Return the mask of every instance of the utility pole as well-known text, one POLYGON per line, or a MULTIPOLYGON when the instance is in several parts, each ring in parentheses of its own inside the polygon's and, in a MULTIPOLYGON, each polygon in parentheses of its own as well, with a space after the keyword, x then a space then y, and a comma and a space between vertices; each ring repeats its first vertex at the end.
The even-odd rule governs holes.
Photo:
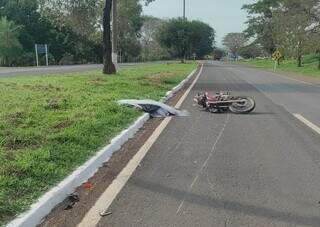
MULTIPOLYGON (((186 61, 186 44, 184 39, 183 41, 183 47, 184 45, 183 49, 184 47, 183 53, 184 51, 183 55, 183 58, 182 62, 185 63, 186 61)), ((186 4, 185 0, 183 0, 183 20, 185 23, 186 19, 186 4)), ((185 33, 185 31, 183 32, 185 33)), ((185 34, 183 35, 185 36, 185 34)))
POLYGON ((118 60, 117 49, 117 37, 118 33, 117 24, 117 1, 119 0, 113 0, 112 9, 112 60, 115 66, 117 67, 118 60))
POLYGON ((185 21, 186 17, 186 4, 185 0, 183 0, 183 18, 185 21))

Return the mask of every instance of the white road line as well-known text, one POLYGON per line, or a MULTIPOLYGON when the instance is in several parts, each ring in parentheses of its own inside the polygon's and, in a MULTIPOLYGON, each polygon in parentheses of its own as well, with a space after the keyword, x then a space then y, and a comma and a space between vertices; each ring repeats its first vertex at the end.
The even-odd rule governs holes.
MULTIPOLYGON (((197 173, 190 186, 188 192, 190 192, 198 179, 204 168, 207 166, 208 162, 215 151, 216 147, 222 136, 228 123, 230 119, 230 115, 228 114, 223 126, 219 133, 219 134, 214 144, 213 145, 207 158, 203 164, 200 169, 197 173)), ((185 196, 177 209, 176 214, 178 214, 181 210, 185 201, 185 196)))
POLYGON ((294 113, 296 114, 293 114, 294 116, 302 122, 313 130, 320 135, 320 128, 316 125, 308 120, 304 117, 302 115, 298 114, 294 113))
MULTIPOLYGON (((78 225, 78 227, 92 227, 97 225, 101 218, 100 212, 107 210, 121 190, 125 185, 132 175, 149 150, 169 123, 172 118, 165 118, 162 122, 153 133, 146 142, 140 149, 135 156, 131 159, 127 165, 119 174, 116 178, 96 202, 95 204, 88 212, 82 220, 78 225)), ((175 107, 180 108, 183 102, 194 86, 199 78, 201 74, 203 69, 203 64, 200 70, 195 79, 188 89, 180 99, 175 107)))

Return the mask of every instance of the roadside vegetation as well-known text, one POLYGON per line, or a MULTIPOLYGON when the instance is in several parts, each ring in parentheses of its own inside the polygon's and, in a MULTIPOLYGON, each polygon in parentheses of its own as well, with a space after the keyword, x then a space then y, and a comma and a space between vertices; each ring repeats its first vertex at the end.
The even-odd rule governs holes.
POLYGON ((158 100, 183 79, 197 66, 193 63, 185 64, 155 64, 122 70, 115 76, 106 76, 98 71, 58 75, 17 77, 0 79, 0 211, 0 226, 24 210, 42 194, 66 176, 78 166, 82 164, 100 148, 109 143, 110 140, 122 130, 131 124, 141 113, 134 109, 120 106, 116 104, 116 100, 130 98, 146 98, 158 100))
MULTIPOLYGON (((311 56, 306 56, 303 61, 302 66, 303 67, 297 67, 296 62, 295 60, 285 60, 280 62, 280 65, 277 66, 277 71, 292 72, 297 74, 302 75, 308 76, 320 79, 320 70, 318 70, 318 64, 317 59, 311 56)), ((247 59, 245 60, 241 60, 240 63, 241 63, 259 68, 271 70, 273 70, 275 62, 271 59, 247 59)))
MULTIPOLYGON (((0 1, 0 66, 35 66, 35 44, 49 44, 49 65, 62 65, 96 63, 103 63, 103 57, 103 10, 107 1, 109 5, 111 0, 81 0, 77 1, 71 0, 12 0, 8 1, 0 1)), ((214 30, 207 24, 197 21, 168 20, 142 15, 143 5, 150 3, 154 0, 117 0, 117 26, 118 30, 117 39, 118 62, 134 62, 177 59, 181 56, 181 43, 185 43, 186 58, 192 58, 195 52, 198 59, 211 52, 214 42, 214 30), (180 33, 182 28, 186 30, 179 37, 180 47, 177 47, 177 40, 168 40, 165 36, 170 36, 169 26, 180 33)), ((45 64, 45 56, 41 53, 39 60, 41 65, 45 64)))
POLYGON ((247 29, 242 33, 231 33, 225 36, 223 43, 229 50, 229 57, 237 60, 239 56, 248 59, 246 63, 264 68, 273 68, 274 61, 271 60, 271 55, 277 51, 281 52, 281 58, 277 60, 279 70, 294 72, 319 78, 320 66, 320 4, 318 0, 308 0, 304 1, 298 0, 260 0, 250 4, 244 5, 242 8, 248 12, 247 29), (259 58, 269 59, 267 60, 256 60, 259 58))

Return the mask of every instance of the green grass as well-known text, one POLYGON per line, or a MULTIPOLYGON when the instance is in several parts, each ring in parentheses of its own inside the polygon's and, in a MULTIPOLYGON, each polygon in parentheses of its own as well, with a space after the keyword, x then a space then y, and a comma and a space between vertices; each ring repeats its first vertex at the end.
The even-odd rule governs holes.
POLYGON ((146 98, 158 100, 165 95, 165 93, 176 85, 197 66, 193 64, 155 64, 120 71, 117 76, 107 76, 97 71, 74 74, 16 77, 0 79, 0 215, 0 225, 5 223, 29 207, 36 199, 71 172, 78 166, 82 164, 100 148, 109 143, 110 140, 122 130, 129 126, 142 113, 134 109, 118 106, 115 101, 130 98, 146 98))
MULTIPOLYGON (((289 72, 291 72, 306 76, 308 76, 316 78, 320 78, 320 70, 317 69, 317 59, 311 56, 307 56, 304 58, 304 62, 303 67, 297 67, 297 62, 294 60, 286 60, 282 62, 281 63, 277 68, 278 71, 289 72)), ((274 65, 274 61, 270 59, 255 59, 251 60, 245 60, 241 61, 241 63, 253 66, 260 68, 273 70, 274 65)))

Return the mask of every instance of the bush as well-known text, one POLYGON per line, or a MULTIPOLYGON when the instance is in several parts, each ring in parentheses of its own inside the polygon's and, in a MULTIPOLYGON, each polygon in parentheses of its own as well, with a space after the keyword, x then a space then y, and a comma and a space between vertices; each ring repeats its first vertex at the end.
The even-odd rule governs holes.
MULTIPOLYGON (((48 53, 48 61, 49 65, 55 65, 56 63, 54 56, 50 53, 48 53)), ((39 59, 39 64, 44 65, 46 65, 46 57, 45 55, 41 55, 41 57, 39 59)))
POLYGON ((311 63, 318 62, 318 58, 317 54, 308 54, 310 55, 305 55, 303 58, 303 62, 307 64, 311 63))
POLYGON ((36 58, 35 53, 31 52, 26 52, 22 54, 19 59, 19 65, 26 66, 35 66, 36 64, 36 58))
POLYGON ((66 53, 66 55, 65 53, 59 62, 59 65, 71 65, 75 63, 74 57, 75 56, 69 53, 66 53))

